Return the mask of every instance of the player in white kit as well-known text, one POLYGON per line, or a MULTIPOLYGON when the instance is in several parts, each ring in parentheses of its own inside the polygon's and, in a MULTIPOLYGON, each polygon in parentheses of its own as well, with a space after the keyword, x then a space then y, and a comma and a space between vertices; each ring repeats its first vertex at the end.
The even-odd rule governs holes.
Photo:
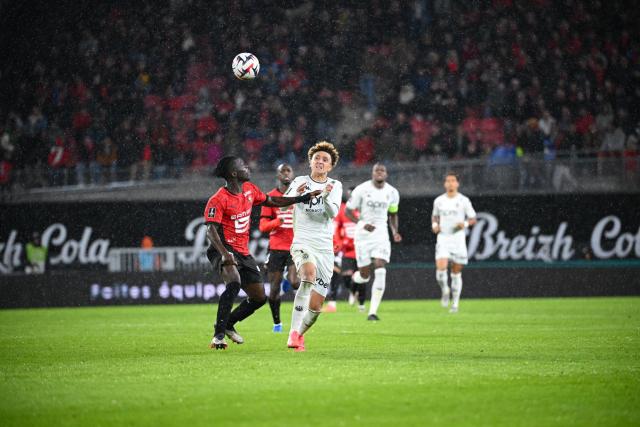
POLYGON ((353 221, 357 223, 354 239, 358 271, 354 273, 352 280, 356 283, 366 283, 370 280, 372 265, 374 270, 374 274, 368 320, 378 321, 377 311, 382 299, 386 286, 386 264, 390 261, 391 247, 387 227, 390 227, 394 242, 400 242, 402 238, 398 231, 398 218, 399 194, 397 190, 386 181, 388 175, 386 168, 382 163, 376 163, 372 170, 372 179, 357 186, 353 191, 346 207, 346 215, 353 221), (359 218, 354 214, 354 210, 359 210, 359 218))
POLYGON ((290 251, 301 281, 295 296, 290 331, 287 346, 298 351, 305 351, 304 334, 314 324, 322 310, 323 305, 333 273, 334 261, 333 243, 334 225, 333 220, 339 212, 342 196, 342 183, 328 177, 328 173, 334 168, 339 159, 339 154, 333 145, 327 142, 319 142, 309 149, 308 155, 311 171, 310 175, 296 177, 291 183, 285 195, 300 195, 317 190, 322 190, 321 194, 304 203, 294 204, 293 227, 294 235, 290 251))
POLYGON ((435 256, 436 262, 436 280, 442 291, 441 304, 446 309, 449 305, 450 295, 452 298, 450 313, 457 313, 462 287, 462 278, 461 273, 464 266, 468 263, 465 230, 476 223, 476 213, 469 199, 458 192, 459 182, 457 174, 450 172, 445 175, 444 185, 446 192, 436 198, 433 205, 432 220, 432 231, 437 235, 436 252, 435 256), (448 285, 447 269, 450 260, 452 262, 451 271, 451 290, 448 285))

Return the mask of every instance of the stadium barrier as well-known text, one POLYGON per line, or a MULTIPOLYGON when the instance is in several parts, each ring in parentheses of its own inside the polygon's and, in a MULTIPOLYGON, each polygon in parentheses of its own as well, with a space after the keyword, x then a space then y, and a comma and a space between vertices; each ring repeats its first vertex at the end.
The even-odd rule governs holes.
MULTIPOLYGON (((164 272, 127 274, 123 273, 91 272, 55 272, 43 275, 31 275, 17 274, 2 276, 0 282, 0 308, 89 306, 147 304, 214 303, 225 289, 221 279, 209 271, 173 273, 164 272)), ((574 261, 560 264, 509 262, 484 262, 469 266, 463 273, 464 286, 462 298, 544 297, 640 295, 640 261, 574 261)), ((435 281, 435 272, 432 264, 402 264, 389 266, 385 299, 439 298, 439 289, 435 281)), ((283 296, 285 300, 293 298, 291 292, 283 296)))
MULTIPOLYGON (((202 216, 205 200, 163 202, 90 202, 5 205, 0 210, 0 275, 25 271, 25 246, 33 232, 39 232, 43 243, 49 250, 47 271, 85 270, 134 272, 140 270, 138 249, 144 236, 152 236, 156 247, 170 248, 154 255, 153 270, 190 270, 208 266, 203 254, 207 246, 206 233, 202 216), (200 254, 192 267, 188 261, 193 254, 200 254)), ((480 196, 471 198, 478 215, 478 224, 469 230, 467 239, 471 264, 481 261, 542 261, 554 263, 584 259, 599 260, 640 259, 640 194, 592 194, 501 196, 480 196)), ((436 240, 430 229, 433 197, 401 197, 399 216, 403 243, 393 245, 391 264, 433 261, 436 240)), ((260 208, 253 209, 250 250, 259 262, 264 262, 268 249, 268 238, 256 230, 260 208)))
POLYGON ((210 264, 206 256, 206 251, 202 250, 196 251, 191 247, 157 247, 149 249, 135 248, 113 248, 109 249, 108 272, 147 272, 204 271, 210 264))
MULTIPOLYGON (((436 157, 428 161, 388 163, 388 170, 396 185, 403 188, 402 195, 424 196, 441 190, 443 175, 450 170, 456 171, 464 184, 465 191, 470 194, 540 193, 608 192, 621 191, 627 192, 640 190, 640 175, 637 171, 638 158, 617 157, 597 158, 597 152, 562 152, 555 155, 526 155, 518 158, 472 159, 449 160, 436 157)), ((211 187, 211 167, 185 171, 181 170, 132 180, 127 170, 115 169, 109 178, 86 183, 77 180, 73 171, 66 171, 65 178, 59 182, 47 181, 44 177, 45 171, 40 171, 38 180, 23 171, 18 172, 10 187, 12 191, 5 196, 10 200, 21 201, 52 201, 77 199, 81 197, 88 199, 115 197, 124 194, 133 195, 128 199, 165 200, 185 199, 211 187)), ((333 176, 348 185, 354 185, 370 178, 371 166, 338 167, 333 176)), ((271 186, 273 182, 273 169, 255 170, 252 180, 260 186, 271 186)))

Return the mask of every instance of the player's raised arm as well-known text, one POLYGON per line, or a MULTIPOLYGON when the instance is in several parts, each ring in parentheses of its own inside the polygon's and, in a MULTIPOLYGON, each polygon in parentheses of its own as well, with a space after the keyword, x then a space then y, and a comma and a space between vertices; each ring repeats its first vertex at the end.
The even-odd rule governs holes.
POLYGON ((330 218, 335 218, 338 214, 342 197, 342 185, 339 181, 335 181, 331 180, 322 192, 322 196, 324 199, 324 203, 325 211, 330 218))

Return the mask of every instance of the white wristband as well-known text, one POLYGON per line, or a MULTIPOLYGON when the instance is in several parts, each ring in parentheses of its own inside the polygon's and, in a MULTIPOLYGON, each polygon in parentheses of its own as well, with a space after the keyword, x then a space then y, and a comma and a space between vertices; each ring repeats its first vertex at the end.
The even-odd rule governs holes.
POLYGON ((436 229, 439 225, 437 222, 433 222, 432 225, 432 229, 436 229))
POLYGON ((466 220, 463 222, 464 228, 468 228, 469 226, 469 222, 466 220))

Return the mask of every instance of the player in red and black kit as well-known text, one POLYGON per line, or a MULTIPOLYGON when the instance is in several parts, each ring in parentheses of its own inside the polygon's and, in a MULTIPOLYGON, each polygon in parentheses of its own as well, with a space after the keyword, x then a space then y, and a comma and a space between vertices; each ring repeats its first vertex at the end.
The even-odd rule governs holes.
POLYGON ((267 196, 256 186, 250 182, 250 171, 242 159, 228 155, 220 160, 215 170, 215 175, 225 179, 226 185, 218 190, 209 200, 204 211, 204 215, 210 246, 207 251, 207 256, 216 271, 220 273, 227 289, 220 296, 214 334, 210 347, 217 349, 226 349, 225 335, 240 345, 244 340, 236 331, 234 325, 248 317, 267 301, 259 268, 248 250, 250 221, 252 207, 258 205, 282 207, 301 202, 305 202, 320 194, 320 190, 300 196, 293 197, 267 196), (242 287, 249 297, 243 301, 232 311, 233 301, 242 287))
MULTIPOLYGON (((293 288, 297 289, 299 285, 299 280, 290 252, 293 236, 293 206, 286 208, 275 208, 264 205, 261 210, 261 215, 259 228, 262 233, 269 233, 269 253, 267 263, 268 280, 271 285, 269 296, 269 301, 274 325, 273 332, 282 332, 282 325, 280 317, 280 308, 281 300, 280 296, 281 284, 285 268, 288 272, 288 280, 293 288)), ((294 177, 292 167, 286 163, 278 165, 276 178, 278 182, 278 186, 268 193, 269 196, 283 196, 294 177)))
POLYGON ((354 241, 354 235, 356 224, 345 215, 346 201, 349 199, 353 186, 343 193, 343 200, 338 214, 334 220, 335 225, 334 242, 334 250, 338 256, 336 257, 339 274, 333 274, 331 285, 331 290, 327 298, 329 302, 325 308, 326 312, 333 312, 337 311, 336 300, 339 287, 341 283, 350 292, 349 301, 350 306, 354 304, 357 296, 361 310, 364 310, 364 304, 366 293, 366 286, 351 281, 351 277, 357 269, 354 241))

